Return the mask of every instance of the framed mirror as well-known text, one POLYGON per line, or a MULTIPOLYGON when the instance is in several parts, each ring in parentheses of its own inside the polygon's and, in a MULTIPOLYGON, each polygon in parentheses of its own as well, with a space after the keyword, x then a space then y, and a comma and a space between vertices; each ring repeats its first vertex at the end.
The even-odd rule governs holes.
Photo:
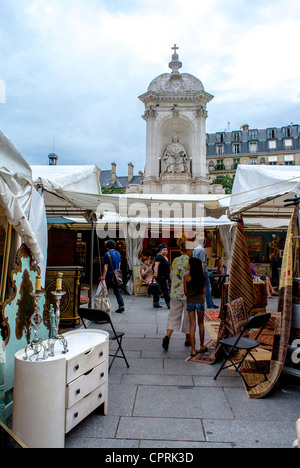
POLYGON ((0 276, 0 331, 3 339, 7 338, 6 337, 6 332, 3 325, 2 307, 4 303, 7 298, 7 283, 9 271, 9 262, 11 245, 12 233, 12 226, 9 224, 4 212, 0 209, 0 276))

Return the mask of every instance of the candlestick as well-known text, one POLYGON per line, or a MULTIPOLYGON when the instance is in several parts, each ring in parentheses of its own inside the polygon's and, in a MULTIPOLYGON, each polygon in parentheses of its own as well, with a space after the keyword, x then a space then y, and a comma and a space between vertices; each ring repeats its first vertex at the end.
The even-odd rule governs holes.
POLYGON ((53 304, 51 304, 50 309, 50 339, 55 337, 56 335, 56 316, 53 304))
POLYGON ((56 282, 56 291, 61 291, 62 289, 62 283, 63 273, 59 272, 61 273, 58 273, 58 276, 56 282))
POLYGON ((57 291, 51 291, 51 293, 54 297, 56 303, 55 314, 55 323, 54 336, 51 336, 48 341, 48 346, 49 356, 53 356, 55 355, 54 350, 56 342, 58 341, 62 344, 63 348, 62 354, 63 353, 64 354, 69 353, 67 340, 66 340, 63 335, 58 334, 59 329, 60 317, 60 304, 62 297, 67 293, 64 291, 59 291, 55 290, 57 291))
POLYGON ((38 361, 47 359, 47 350, 41 339, 38 338, 38 332, 41 324, 43 320, 40 311, 40 306, 39 302, 41 298, 45 295, 45 290, 35 291, 29 294, 33 297, 34 307, 34 312, 31 318, 31 324, 33 328, 34 336, 33 340, 25 349, 25 355, 22 359, 31 361, 35 360, 38 361), (29 352, 34 352, 30 357, 29 352), (40 357, 41 352, 43 352, 42 357, 40 357))
POLYGON ((40 292, 42 288, 41 276, 38 275, 36 278, 36 282, 35 287, 36 292, 40 292))

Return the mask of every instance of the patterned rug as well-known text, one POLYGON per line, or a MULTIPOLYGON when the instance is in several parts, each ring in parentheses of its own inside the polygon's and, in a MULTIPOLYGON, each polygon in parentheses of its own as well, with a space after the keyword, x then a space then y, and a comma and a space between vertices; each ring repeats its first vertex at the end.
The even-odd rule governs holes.
POLYGON ((248 254, 248 250, 246 240, 243 220, 239 220, 237 223, 237 227, 235 235, 230 271, 228 294, 228 302, 231 302, 239 298, 243 298, 246 312, 249 312, 254 307, 257 302, 257 298, 255 292, 253 282, 253 278, 250 266, 250 262, 248 254))
MULTIPOLYGON (((213 364, 218 360, 221 347, 218 341, 229 336, 234 336, 239 334, 242 327, 248 319, 251 308, 257 304, 257 298, 254 290, 253 281, 244 228, 244 224, 241 219, 237 224, 231 261, 229 284, 224 284, 222 290, 221 305, 218 319, 220 319, 218 330, 215 324, 210 324, 208 332, 214 335, 213 340, 206 344, 208 351, 193 358, 188 358, 189 361, 213 364)), ((215 314, 213 318, 217 318, 215 314)))
MULTIPOLYGON (((221 320, 219 317, 219 311, 205 311, 205 328, 210 338, 208 342, 204 344, 207 348, 207 351, 198 354, 194 357, 190 357, 185 361, 210 365, 214 364, 219 357, 217 351, 219 346, 217 345, 218 341, 218 336, 220 332, 221 320)), ((278 325, 277 319, 279 318, 278 312, 272 312, 272 316, 266 328, 260 336, 259 340, 261 345, 255 352, 255 356, 262 366, 265 371, 269 371, 271 356, 272 358, 271 352, 273 348, 274 336, 275 331, 278 325)), ((243 367, 243 372, 248 373, 253 372, 256 368, 252 363, 251 357, 243 367)), ((250 333, 249 337, 252 338, 256 336, 257 332, 254 331, 250 333)), ((238 355, 237 360, 240 358, 238 355)))
POLYGON ((274 341, 270 366, 270 370, 267 382, 260 382, 258 374, 251 374, 251 384, 255 387, 247 392, 249 398, 262 398, 269 394, 276 384, 283 370, 287 356, 292 322, 293 283, 293 273, 296 262, 298 259, 299 250, 295 248, 295 238, 298 234, 298 213, 299 207, 295 206, 294 212, 291 219, 286 239, 281 271, 279 295, 277 324, 274 335, 274 341))
POLYGON ((227 336, 233 336, 239 334, 243 325, 244 325, 248 318, 248 314, 245 310, 243 299, 239 298, 222 308, 222 313, 220 319, 216 316, 221 314, 219 313, 208 311, 205 315, 205 326, 207 331, 210 335, 211 340, 205 344, 207 351, 203 353, 201 353, 194 357, 189 357, 187 361, 209 364, 214 364, 219 358, 219 352, 221 347, 219 341, 227 336), (214 320, 218 318, 218 321, 214 320))

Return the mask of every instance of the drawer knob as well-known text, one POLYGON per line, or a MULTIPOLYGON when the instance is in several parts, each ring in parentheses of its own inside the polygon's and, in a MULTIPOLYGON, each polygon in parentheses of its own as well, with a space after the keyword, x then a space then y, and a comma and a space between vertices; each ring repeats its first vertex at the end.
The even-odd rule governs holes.
POLYGON ((105 374, 103 371, 100 376, 100 378, 102 378, 106 375, 105 374))
POLYGON ((74 414, 74 417, 75 419, 78 418, 79 415, 78 412, 74 414))
POLYGON ((99 399, 101 399, 103 395, 102 394, 101 392, 99 395, 99 399))
POLYGON ((103 357, 103 353, 104 354, 102 350, 99 354, 99 357, 103 357))
POLYGON ((80 366, 77 364, 74 368, 75 371, 78 371, 80 366))
POLYGON ((79 389, 76 390, 76 395, 79 395, 81 392, 81 390, 79 389))

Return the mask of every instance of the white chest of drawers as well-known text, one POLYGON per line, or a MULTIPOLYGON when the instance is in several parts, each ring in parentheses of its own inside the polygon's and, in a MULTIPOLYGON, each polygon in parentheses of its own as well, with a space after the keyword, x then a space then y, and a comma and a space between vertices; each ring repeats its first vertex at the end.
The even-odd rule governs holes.
POLYGON ((69 353, 63 356, 61 343, 56 344, 54 357, 50 357, 44 361, 32 362, 23 360, 24 351, 18 352, 15 356, 15 376, 13 422, 13 431, 28 448, 64 448, 65 435, 87 416, 103 403, 105 415, 107 413, 108 395, 108 374, 109 336, 107 332, 100 330, 77 330, 63 334, 68 341, 69 353))

